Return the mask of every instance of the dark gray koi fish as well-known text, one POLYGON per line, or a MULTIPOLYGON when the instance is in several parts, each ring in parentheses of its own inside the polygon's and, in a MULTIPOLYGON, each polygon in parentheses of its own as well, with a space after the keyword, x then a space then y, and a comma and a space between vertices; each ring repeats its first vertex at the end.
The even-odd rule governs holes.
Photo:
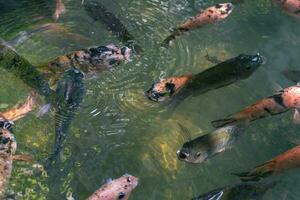
POLYGON ((290 15, 295 17, 299 19, 300 19, 300 1, 298 0, 273 0, 274 3, 278 5, 290 15))
POLYGON ((55 116, 55 137, 54 150, 52 154, 49 159, 50 162, 55 161, 57 157, 63 148, 63 144, 70 130, 71 123, 75 115, 76 110, 78 109, 85 93, 85 87, 83 82, 84 76, 82 72, 75 68, 71 68, 65 72, 61 80, 58 81, 56 92, 56 103, 55 107, 56 111, 55 116))
POLYGON ((127 29, 117 17, 112 13, 107 10, 100 2, 96 2, 92 0, 90 1, 86 1, 84 4, 85 9, 87 13, 90 17, 96 21, 99 21, 106 26, 108 30, 112 32, 123 44, 133 49, 133 51, 137 53, 141 53, 142 52, 142 48, 134 42, 135 40, 133 36, 131 35, 127 29))
POLYGON ((234 83, 240 80, 246 79, 256 71, 264 62, 264 58, 258 54, 254 55, 249 55, 241 54, 241 55, 218 64, 206 70, 195 75, 188 74, 186 75, 172 77, 164 79, 157 83, 154 83, 150 89, 146 93, 146 95, 150 100, 158 102, 167 101, 169 100, 173 107, 178 105, 186 98, 191 95, 195 96, 202 94, 211 90, 220 88, 234 83))
POLYGON ((131 53, 131 49, 125 46, 123 47, 119 47, 112 44, 108 44, 110 45, 94 47, 70 52, 64 55, 60 56, 49 62, 45 64, 40 65, 39 68, 44 75, 49 81, 49 84, 52 88, 63 75, 66 70, 73 66, 79 69, 83 73, 86 78, 92 77, 97 74, 105 70, 110 70, 117 66, 124 61, 129 61, 131 53))
POLYGON ((230 186, 214 190, 200 196, 192 198, 192 200, 245 200, 262 199, 266 192, 276 186, 277 182, 269 182, 271 183, 255 184, 241 184, 233 186, 230 186))
POLYGON ((203 26, 209 24, 215 23, 223 20, 229 16, 233 10, 233 4, 231 3, 223 3, 221 4, 217 4, 202 11, 197 15, 187 20, 177 27, 177 28, 173 29, 171 35, 170 35, 162 42, 162 46, 167 47, 169 46, 170 42, 176 38, 177 37, 184 34, 186 32, 203 26))
POLYGON ((215 156, 219 153, 223 152, 228 149, 230 149, 238 137, 244 131, 244 126, 226 126, 228 127, 223 127, 212 132, 198 137, 192 140, 185 142, 180 150, 177 151, 177 156, 179 160, 189 163, 196 163, 200 164, 215 156))

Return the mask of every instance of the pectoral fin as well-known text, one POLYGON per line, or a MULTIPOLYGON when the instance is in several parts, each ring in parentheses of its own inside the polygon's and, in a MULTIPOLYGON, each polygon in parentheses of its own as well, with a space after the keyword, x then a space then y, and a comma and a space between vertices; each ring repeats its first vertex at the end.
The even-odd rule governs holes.
POLYGON ((36 162, 31 156, 27 155, 13 155, 13 160, 16 161, 24 161, 32 163, 36 163, 36 162))
POLYGON ((300 115, 298 110, 296 109, 294 109, 293 120, 294 123, 296 124, 300 124, 300 115))
POLYGON ((273 88, 275 92, 279 92, 283 90, 283 87, 277 83, 273 83, 273 88))

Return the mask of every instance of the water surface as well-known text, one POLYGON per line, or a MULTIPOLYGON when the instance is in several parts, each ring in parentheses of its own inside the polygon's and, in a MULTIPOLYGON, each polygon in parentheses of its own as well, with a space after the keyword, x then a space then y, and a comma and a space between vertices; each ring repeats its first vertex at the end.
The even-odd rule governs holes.
MULTIPOLYGON (((144 199, 151 200, 164 199, 181 200, 190 198, 222 186, 240 183, 231 173, 245 171, 293 147, 293 141, 299 141, 298 127, 291 122, 291 112, 254 122, 238 141, 232 150, 227 151, 200 165, 187 164, 177 160, 175 153, 188 138, 180 129, 176 123, 181 123, 191 131, 193 137, 212 131, 211 121, 235 112, 261 98, 273 94, 275 82, 283 87, 293 85, 279 73, 284 69, 298 69, 300 22, 286 14, 268 0, 246 1, 236 6, 231 16, 223 22, 194 31, 177 39, 168 50, 159 48, 159 44, 168 34, 170 28, 200 10, 221 1, 204 0, 124 0, 120 1, 98 0, 121 20, 139 44, 144 50, 143 54, 133 56, 132 61, 121 65, 111 72, 103 72, 93 79, 86 81, 87 93, 81 107, 77 112, 62 157, 62 162, 56 166, 51 176, 37 176, 31 165, 24 163, 15 163, 8 191, 17 199, 65 199, 70 196, 76 199, 85 199, 104 183, 105 179, 118 177, 127 172, 139 177, 140 184, 131 196, 131 200, 144 199), (206 51, 222 60, 230 58, 242 53, 253 54, 259 52, 267 58, 267 63, 245 81, 192 98, 186 99, 171 117, 166 114, 166 107, 146 99, 143 94, 153 82, 163 77, 182 74, 190 72, 197 73, 214 65, 204 58, 206 51)), ((37 66, 72 50, 111 43, 122 45, 112 33, 106 30, 104 25, 91 19, 86 13, 80 1, 69 0, 65 1, 67 11, 58 21, 67 31, 53 31, 37 34, 14 48, 18 53, 37 66)), ((33 0, 0 0, 0 37, 8 42, 21 32, 45 23, 52 22, 52 13, 55 5, 51 1, 33 0)), ((33 113, 16 124, 15 133, 18 143, 18 154, 22 153, 31 155, 42 164, 51 153, 54 139, 54 112, 38 120, 33 113)), ((4 110, 25 98, 30 88, 7 72, 1 70, 0 107, 4 110)), ((292 171, 279 176, 281 182, 274 189, 266 194, 264 200, 300 199, 299 182, 300 174, 292 171)))

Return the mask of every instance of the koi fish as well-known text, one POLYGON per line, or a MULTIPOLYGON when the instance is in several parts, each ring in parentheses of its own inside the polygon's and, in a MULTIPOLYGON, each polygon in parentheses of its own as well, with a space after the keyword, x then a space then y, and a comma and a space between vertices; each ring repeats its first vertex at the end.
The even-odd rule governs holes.
POLYGON ((217 128, 229 125, 232 125, 240 123, 249 122, 262 118, 283 113, 289 110, 294 110, 293 119, 295 123, 300 123, 300 115, 297 109, 300 108, 300 85, 296 85, 284 89, 275 94, 271 96, 260 100, 239 112, 226 118, 218 120, 212 121, 212 125, 217 128))
POLYGON ((186 32, 203 26, 209 24, 215 23, 223 20, 229 16, 233 10, 234 7, 232 3, 224 3, 220 4, 217 4, 202 11, 197 15, 191 18, 184 22, 176 28, 172 30, 172 33, 162 42, 162 46, 166 47, 170 45, 168 44, 178 36, 182 35, 186 32))

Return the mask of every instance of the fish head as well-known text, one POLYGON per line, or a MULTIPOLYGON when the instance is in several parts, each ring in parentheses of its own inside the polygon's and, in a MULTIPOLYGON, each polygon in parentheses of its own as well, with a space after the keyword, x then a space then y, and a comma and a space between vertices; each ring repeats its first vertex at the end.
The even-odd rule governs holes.
POLYGON ((102 193, 101 196, 105 196, 107 199, 112 200, 127 200, 129 197, 133 189, 135 189, 138 184, 138 178, 134 176, 127 174, 125 174, 119 178, 111 181, 103 186, 101 188, 102 193))
POLYGON ((184 161, 188 163, 203 163, 208 157, 209 156, 207 146, 204 144, 200 142, 199 143, 197 138, 194 140, 189 141, 185 143, 184 143, 181 149, 177 151, 177 158, 182 161, 184 161))
POLYGON ((237 59, 239 69, 241 78, 246 78, 248 77, 255 71, 263 64, 265 64, 266 60, 265 58, 258 53, 254 55, 247 55, 243 54, 239 55, 236 59, 237 59))
POLYGON ((0 154, 4 153, 5 154, 14 154, 16 150, 16 144, 15 139, 13 135, 9 130, 5 129, 0 129, 0 154))
POLYGON ((151 88, 145 92, 145 94, 148 98, 149 99, 156 102, 162 102, 168 100, 174 95, 188 83, 192 76, 191 74, 186 74, 188 75, 170 77, 165 79, 163 79, 156 83, 152 84, 151 88))
POLYGON ((232 3, 218 3, 220 4, 217 4, 213 7, 213 11, 216 12, 219 20, 227 18, 231 13, 233 11, 234 7, 232 3))
POLYGON ((129 61, 130 59, 131 54, 132 50, 129 48, 125 46, 120 48, 120 47, 117 46, 112 44, 108 44, 110 45, 95 47, 97 48, 91 48, 90 51, 91 56, 94 63, 99 63, 107 67, 108 68, 110 68, 120 64, 123 61, 129 61))

